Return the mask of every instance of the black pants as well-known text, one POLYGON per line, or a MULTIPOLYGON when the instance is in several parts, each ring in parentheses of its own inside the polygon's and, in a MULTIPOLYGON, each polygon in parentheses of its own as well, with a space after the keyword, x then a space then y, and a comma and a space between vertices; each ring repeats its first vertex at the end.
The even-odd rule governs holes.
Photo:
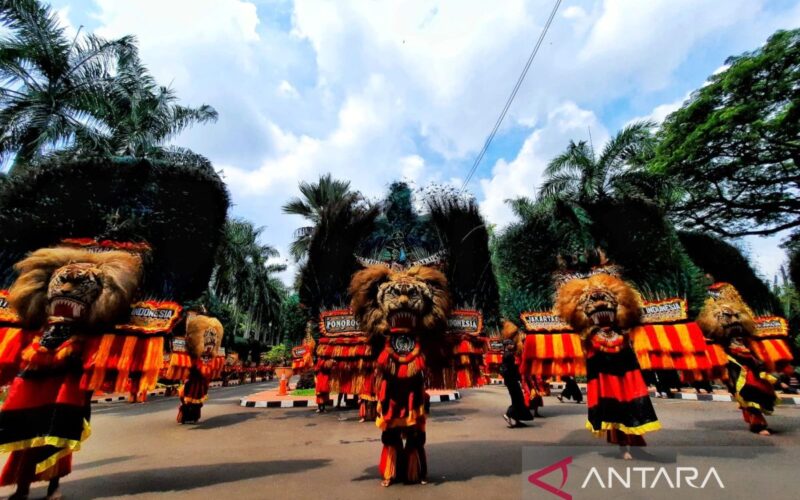
POLYGON ((511 399, 511 404, 507 409, 506 414, 508 417, 518 421, 530 421, 534 418, 529 409, 525 404, 525 401, 520 381, 516 380, 506 380, 505 383, 511 399))
POLYGON ((576 381, 572 378, 565 378, 565 387, 561 394, 562 398, 573 399, 579 403, 583 401, 583 396, 579 386, 576 381))

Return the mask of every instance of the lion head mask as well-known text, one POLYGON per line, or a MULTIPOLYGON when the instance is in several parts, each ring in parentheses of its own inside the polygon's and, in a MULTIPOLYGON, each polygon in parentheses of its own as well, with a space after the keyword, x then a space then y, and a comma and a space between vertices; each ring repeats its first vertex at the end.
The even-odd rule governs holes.
POLYGON ((710 297, 705 303, 697 319, 697 323, 708 338, 721 341, 727 341, 734 338, 742 338, 754 335, 755 325, 752 315, 749 310, 743 303, 733 300, 719 300, 710 297))
POLYGON ((352 278, 349 291, 352 298, 351 307, 362 328, 370 334, 404 334, 422 332, 444 331, 451 304, 446 277, 439 271, 426 267, 414 267, 408 270, 394 271, 382 266, 377 265, 368 267, 356 273, 352 278))
POLYGON ((573 279, 561 286, 556 294, 555 311, 577 331, 583 331, 592 326, 627 328, 632 327, 639 323, 641 312, 641 304, 637 293, 626 283, 617 277, 606 274, 597 274, 584 279, 573 279))
POLYGON ((195 358, 204 358, 209 359, 217 356, 219 349, 222 344, 224 330, 220 321, 212 317, 199 314, 191 314, 187 319, 186 333, 187 343, 187 349, 191 356, 195 358))
POLYGON ((9 302, 27 326, 33 328, 41 326, 49 317, 93 326, 110 323, 116 319, 128 308, 139 285, 142 271, 142 262, 138 256, 122 251, 96 253, 80 249, 58 247, 37 250, 14 266, 20 275, 9 290, 9 302))

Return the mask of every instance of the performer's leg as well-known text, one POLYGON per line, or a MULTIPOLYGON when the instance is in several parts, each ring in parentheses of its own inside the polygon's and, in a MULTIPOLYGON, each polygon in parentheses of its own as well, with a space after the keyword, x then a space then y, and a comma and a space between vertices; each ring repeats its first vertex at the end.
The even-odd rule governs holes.
POLYGON ((398 464, 402 457, 402 452, 403 446, 401 429, 389 429, 382 432, 381 438, 383 446, 379 464, 379 472, 382 478, 381 484, 386 487, 397 481, 398 477, 398 464))
POLYGON ((746 416, 745 421, 749 423, 749 427, 751 432, 767 436, 771 434, 767 427, 767 423, 763 414, 760 410, 753 408, 747 408, 742 410, 746 416))
POLYGON ((359 402, 359 422, 363 424, 366 420, 367 416, 367 407, 368 401, 364 399, 360 399, 359 402))
POLYGON ((316 396, 317 408, 316 413, 325 413, 326 409, 327 402, 329 398, 329 393, 325 392, 319 392, 316 396))
POLYGON ((201 416, 201 410, 203 406, 203 403, 194 403, 189 405, 189 418, 187 419, 189 422, 196 423, 200 420, 201 416))
POLYGON ((60 478, 56 477, 56 478, 51 479, 48 485, 46 500, 61 500, 62 496, 59 489, 59 484, 60 478))
POLYGON ((71 473, 71 462, 72 456, 68 455, 60 459, 50 468, 42 474, 35 474, 36 464, 49 457, 58 450, 51 445, 14 451, 11 453, 3 469, 0 479, 0 484, 7 485, 16 484, 16 491, 10 498, 16 500, 27 499, 30 491, 30 485, 35 481, 50 480, 47 499, 54 500, 61 498, 58 488, 60 478, 71 473))
POLYGON ((646 446, 646 443, 643 436, 639 435, 626 434, 626 433, 616 429, 612 429, 607 432, 607 441, 610 443, 619 445, 621 455, 624 460, 632 460, 631 450, 631 446, 641 447, 646 446))
POLYGON ((541 417, 541 415, 538 410, 543 406, 543 400, 541 396, 537 394, 531 401, 531 408, 533 411, 534 417, 541 417))
POLYGON ((426 433, 423 425, 411 428, 407 432, 405 449, 406 469, 406 480, 410 483, 419 483, 423 484, 427 483, 427 464, 424 446, 426 441, 426 433))
POLYGON ((27 500, 29 495, 30 489, 30 482, 18 482, 15 492, 9 497, 9 500, 27 500))

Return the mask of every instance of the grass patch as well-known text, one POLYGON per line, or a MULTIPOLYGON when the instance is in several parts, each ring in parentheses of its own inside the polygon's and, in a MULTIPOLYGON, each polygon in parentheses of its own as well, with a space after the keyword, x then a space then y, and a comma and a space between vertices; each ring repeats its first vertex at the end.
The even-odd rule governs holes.
POLYGON ((316 394, 315 389, 311 388, 312 389, 302 389, 294 390, 290 392, 290 395, 295 396, 315 396, 316 394))

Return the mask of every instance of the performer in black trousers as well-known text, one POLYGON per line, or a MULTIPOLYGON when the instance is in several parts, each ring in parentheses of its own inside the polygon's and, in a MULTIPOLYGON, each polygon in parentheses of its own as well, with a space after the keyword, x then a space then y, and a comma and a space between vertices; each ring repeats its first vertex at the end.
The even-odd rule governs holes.
POLYGON ((583 399, 582 393, 577 383, 574 378, 566 375, 563 379, 565 385, 561 395, 557 396, 562 403, 564 398, 569 399, 574 399, 576 403, 582 403, 583 399))
POLYGON ((504 379, 504 383, 507 388, 511 399, 511 403, 503 417, 510 428, 517 427, 525 427, 524 421, 532 421, 534 418, 526 404, 522 389, 520 373, 516 362, 515 347, 513 340, 506 340, 504 343, 505 349, 502 361, 501 370, 504 379))

